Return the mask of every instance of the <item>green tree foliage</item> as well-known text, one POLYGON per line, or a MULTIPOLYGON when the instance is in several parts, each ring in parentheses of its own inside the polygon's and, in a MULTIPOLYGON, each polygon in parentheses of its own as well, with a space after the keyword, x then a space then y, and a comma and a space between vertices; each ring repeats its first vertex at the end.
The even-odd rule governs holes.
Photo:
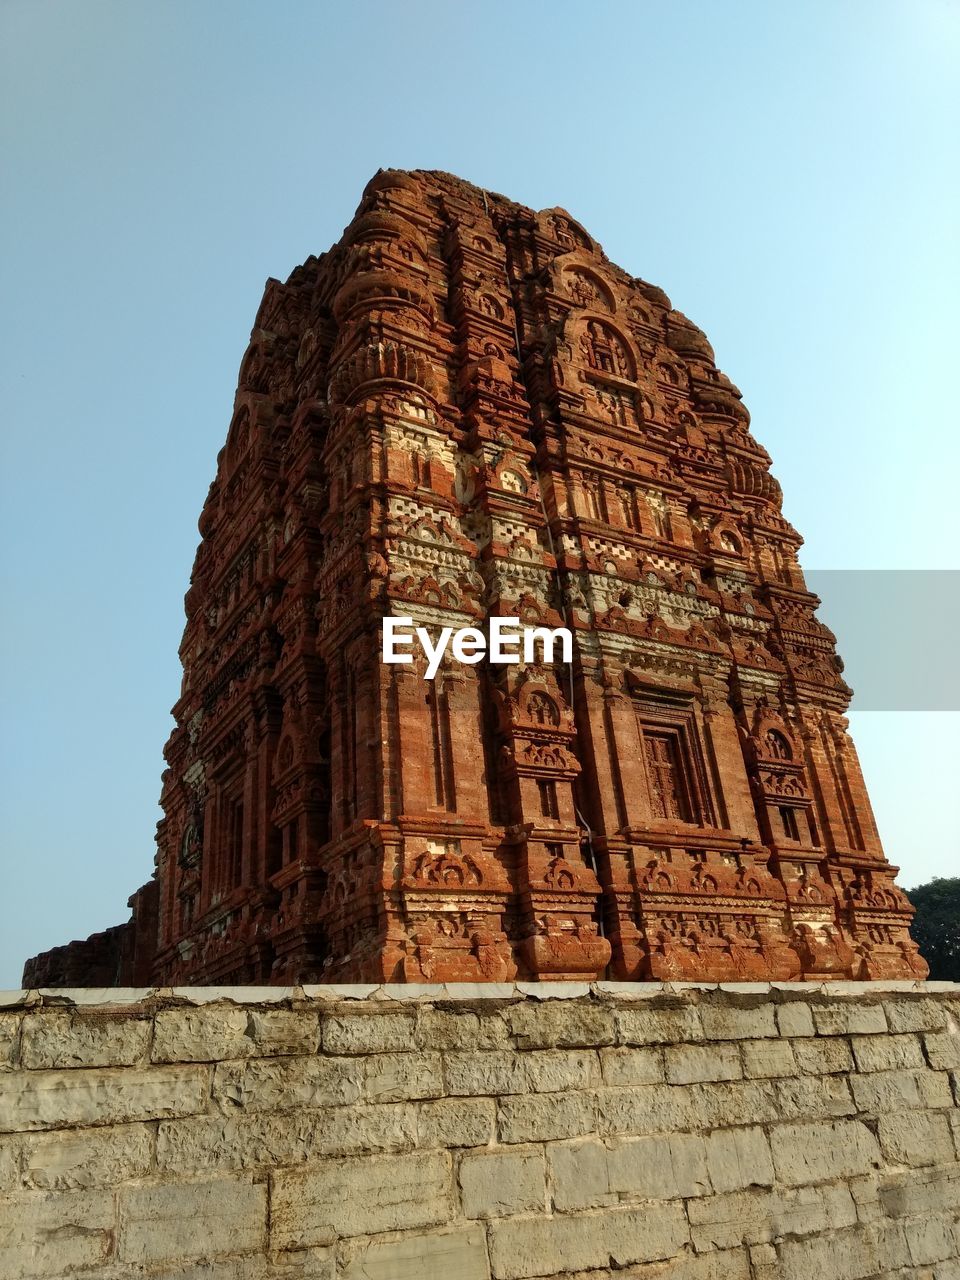
POLYGON ((906 892, 917 911, 911 928, 911 932, 930 968, 929 979, 934 980, 960 981, 960 878, 937 878, 906 892))

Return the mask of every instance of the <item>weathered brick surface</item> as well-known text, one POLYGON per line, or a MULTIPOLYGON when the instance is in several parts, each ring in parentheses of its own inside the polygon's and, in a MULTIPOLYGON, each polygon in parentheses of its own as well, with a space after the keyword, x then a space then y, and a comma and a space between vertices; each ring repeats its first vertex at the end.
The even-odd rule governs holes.
POLYGON ((278 998, 157 993, 124 1006, 46 1004, 34 994, 6 1012, 0 1028, 0 1276, 5 1280, 135 1280, 605 1280, 612 1275, 677 1280, 958 1280, 960 1276, 960 1140, 956 1000, 953 991, 842 987, 730 990, 685 986, 561 987, 408 990, 401 999, 382 989, 290 991, 278 998))
MULTIPOLYGON (((444 172, 384 170, 373 176, 339 242, 266 287, 240 371, 233 413, 199 522, 201 538, 186 600, 182 689, 165 755, 156 874, 132 896, 129 922, 28 960, 24 979, 37 988, 120 981, 162 983, 366 981, 406 982, 562 980, 574 995, 605 973, 624 981, 694 979, 739 986, 746 1003, 711 1013, 707 1039, 773 1036, 772 1011, 750 1001, 757 980, 915 979, 928 971, 909 932, 912 909, 884 858, 844 711, 851 694, 796 555, 801 540, 782 515, 782 494, 737 389, 716 363, 708 338, 657 288, 612 263, 589 232, 559 207, 535 211, 444 172), (571 662, 510 663, 493 681, 484 666, 449 657, 428 682, 419 643, 401 672, 379 661, 385 619, 410 613, 434 632, 504 615, 570 629, 571 662), (613 854, 586 865, 576 826, 584 820, 613 854)), ((533 1047, 600 1047, 604 1010, 528 1010, 533 1047)), ((257 1052, 257 1034, 226 1019, 223 1053, 257 1052)), ((891 1031, 936 1031, 926 1012, 900 1023, 900 994, 890 998, 891 1031)), ((195 1060, 190 1033, 161 1052, 195 1060)), ((370 1051, 403 1051, 382 1038, 370 1051)))

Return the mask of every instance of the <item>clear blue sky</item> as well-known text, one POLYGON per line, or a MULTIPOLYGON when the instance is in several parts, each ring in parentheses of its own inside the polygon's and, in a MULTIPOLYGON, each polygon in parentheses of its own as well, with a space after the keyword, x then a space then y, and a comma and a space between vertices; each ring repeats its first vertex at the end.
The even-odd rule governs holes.
MULTIPOLYGON (((720 364, 741 387, 786 493, 786 513, 806 537, 806 568, 956 569, 958 202, 960 7, 946 0, 665 3, 476 2, 245 3, 240 0, 4 0, 0 5, 3 267, 3 842, 0 869, 0 985, 17 985, 24 956, 125 919, 125 897, 151 873, 163 747, 179 685, 177 653, 198 514, 228 425, 236 375, 264 282, 332 244, 351 217, 365 183, 379 166, 445 168, 534 207, 565 205, 625 268, 659 285, 711 336, 720 364)), ((851 718, 888 852, 907 884, 958 871, 956 713, 860 712, 851 718)))

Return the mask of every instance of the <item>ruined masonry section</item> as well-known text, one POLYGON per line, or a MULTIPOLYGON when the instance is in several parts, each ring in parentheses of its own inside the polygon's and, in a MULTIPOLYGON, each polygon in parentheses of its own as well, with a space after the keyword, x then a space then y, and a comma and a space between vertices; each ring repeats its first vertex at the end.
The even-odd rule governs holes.
POLYGON ((830 630, 819 620, 796 557, 802 539, 781 514, 781 492, 736 386, 717 368, 709 341, 658 289, 610 262, 595 239, 563 209, 532 210, 444 173, 385 171, 374 176, 339 243, 267 287, 241 368, 228 434, 203 511, 180 652, 185 676, 166 755, 155 877, 133 897, 131 923, 33 959, 23 979, 31 987, 125 984, 566 980, 921 979, 928 971, 908 933, 911 909, 884 857, 844 713, 850 698, 830 630), (403 614, 427 629, 481 627, 494 615, 574 633, 573 663, 505 667, 447 662, 430 682, 419 665, 381 664, 382 619, 403 614))
POLYGON ((957 1280, 960 1263, 960 987, 943 984, 641 985, 551 984, 8 992, 0 1013, 0 1273, 5 1279, 183 1280, 557 1280, 561 1277, 693 1280, 957 1280))

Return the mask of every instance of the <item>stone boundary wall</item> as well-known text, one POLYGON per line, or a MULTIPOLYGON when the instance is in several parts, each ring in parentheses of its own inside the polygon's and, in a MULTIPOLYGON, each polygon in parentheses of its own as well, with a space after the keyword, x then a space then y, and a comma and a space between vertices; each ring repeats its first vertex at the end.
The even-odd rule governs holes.
POLYGON ((702 1280, 859 1280, 904 1276, 958 1280, 960 1263, 960 985, 906 984, 531 984, 444 986, 34 991, 0 995, 0 1277, 211 1280, 527 1280, 536 1277, 702 1280))

